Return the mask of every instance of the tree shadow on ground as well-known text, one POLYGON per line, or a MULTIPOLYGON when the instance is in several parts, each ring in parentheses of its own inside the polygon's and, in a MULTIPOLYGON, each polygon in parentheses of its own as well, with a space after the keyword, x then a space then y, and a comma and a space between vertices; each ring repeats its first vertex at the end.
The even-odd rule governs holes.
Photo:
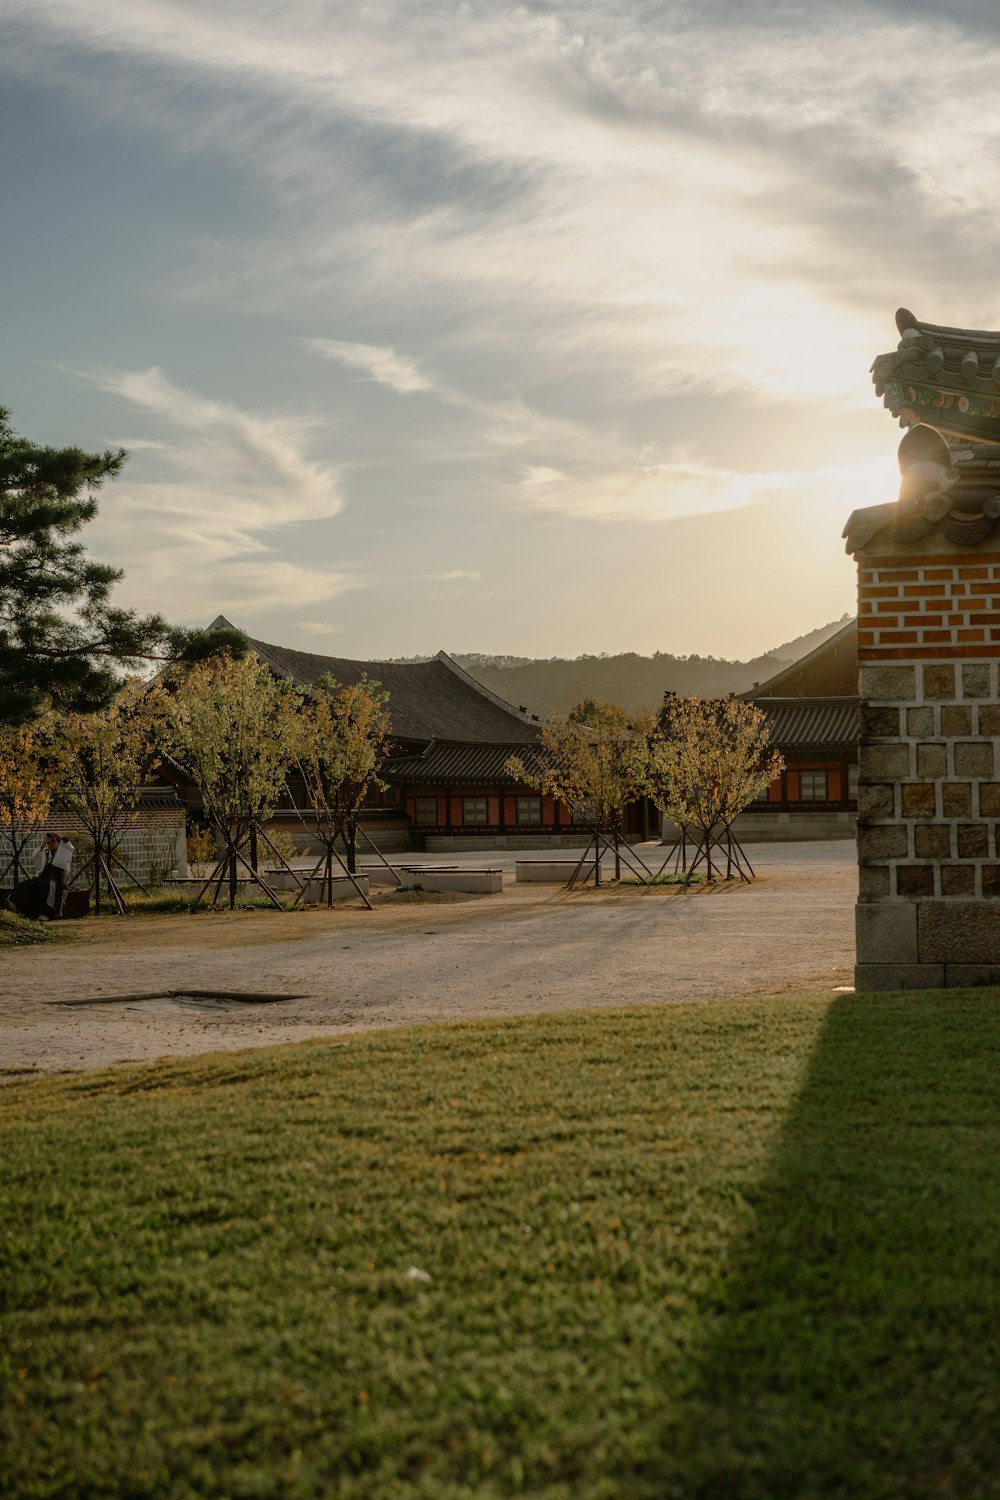
POLYGON ((1000 1497, 1000 993, 979 991, 840 999, 832 1005, 804 1087, 782 1136, 771 1170, 754 1195, 755 1229, 740 1249, 711 1322, 704 1363, 639 1486, 644 1494, 735 1500, 880 1500, 884 1497, 1000 1497))

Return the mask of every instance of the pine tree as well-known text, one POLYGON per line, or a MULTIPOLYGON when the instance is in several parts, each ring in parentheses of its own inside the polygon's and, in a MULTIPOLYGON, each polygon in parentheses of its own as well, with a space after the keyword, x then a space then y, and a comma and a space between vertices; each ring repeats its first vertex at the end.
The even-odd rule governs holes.
POLYGON ((17 435, 9 426, 7 409, 0 407, 0 723, 24 723, 51 706, 62 711, 88 712, 105 706, 122 686, 122 668, 134 670, 143 660, 197 659, 225 646, 239 650, 243 639, 224 632, 188 631, 172 627, 159 615, 142 616, 110 604, 111 587, 122 577, 121 571, 88 558, 75 534, 97 514, 97 494, 103 484, 118 474, 126 458, 123 450, 88 453, 78 448, 41 447, 17 435))

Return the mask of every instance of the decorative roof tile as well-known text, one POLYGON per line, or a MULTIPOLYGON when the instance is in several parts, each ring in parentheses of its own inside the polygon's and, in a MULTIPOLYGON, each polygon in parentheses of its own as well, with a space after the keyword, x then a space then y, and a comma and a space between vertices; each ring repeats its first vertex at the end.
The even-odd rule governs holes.
POLYGON ((1000 443, 1000 332, 961 329, 923 322, 905 307, 895 313, 900 340, 896 350, 877 356, 871 368, 876 393, 903 427, 925 422, 953 436, 1000 443))
POLYGON ((898 446, 901 481, 898 501, 854 511, 844 531, 847 552, 854 553, 866 548, 882 531, 897 545, 908 546, 936 532, 958 547, 975 546, 995 531, 1000 520, 1000 450, 992 443, 948 442, 937 428, 921 423, 909 429, 898 446))

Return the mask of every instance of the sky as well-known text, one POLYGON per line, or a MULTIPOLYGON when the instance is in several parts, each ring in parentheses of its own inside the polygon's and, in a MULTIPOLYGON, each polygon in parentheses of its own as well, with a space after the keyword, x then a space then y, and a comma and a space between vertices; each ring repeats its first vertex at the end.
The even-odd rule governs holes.
POLYGON ((869 364, 897 341, 892 315, 901 303, 931 322, 997 327, 1000 9, 990 2, 792 4, 774 0, 584 0, 561 4, 416 0, 4 0, 0 10, 0 399, 18 432, 42 444, 127 448, 130 459, 85 535, 89 551, 125 570, 116 602, 202 625, 221 613, 259 638, 333 655, 379 658, 464 650, 541 656, 652 650, 748 658, 854 609, 855 577, 840 536, 851 509, 896 498, 898 430, 872 393, 869 364))

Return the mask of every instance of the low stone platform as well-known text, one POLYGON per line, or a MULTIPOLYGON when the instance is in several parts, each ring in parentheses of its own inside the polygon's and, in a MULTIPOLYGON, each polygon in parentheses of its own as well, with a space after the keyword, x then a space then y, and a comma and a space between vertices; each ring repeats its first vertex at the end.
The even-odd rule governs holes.
MULTIPOLYGON (((569 859, 555 860, 517 860, 515 864, 515 882, 529 882, 568 883, 580 860, 569 859)), ((594 880, 594 860, 592 856, 580 866, 578 881, 594 880)), ((608 862, 602 859, 600 875, 605 878, 608 862)))
POLYGON ((471 893, 497 893, 503 890, 503 871, 498 868, 470 868, 458 866, 428 865, 400 865, 399 870, 405 885, 419 885, 422 889, 430 891, 457 891, 471 893))

